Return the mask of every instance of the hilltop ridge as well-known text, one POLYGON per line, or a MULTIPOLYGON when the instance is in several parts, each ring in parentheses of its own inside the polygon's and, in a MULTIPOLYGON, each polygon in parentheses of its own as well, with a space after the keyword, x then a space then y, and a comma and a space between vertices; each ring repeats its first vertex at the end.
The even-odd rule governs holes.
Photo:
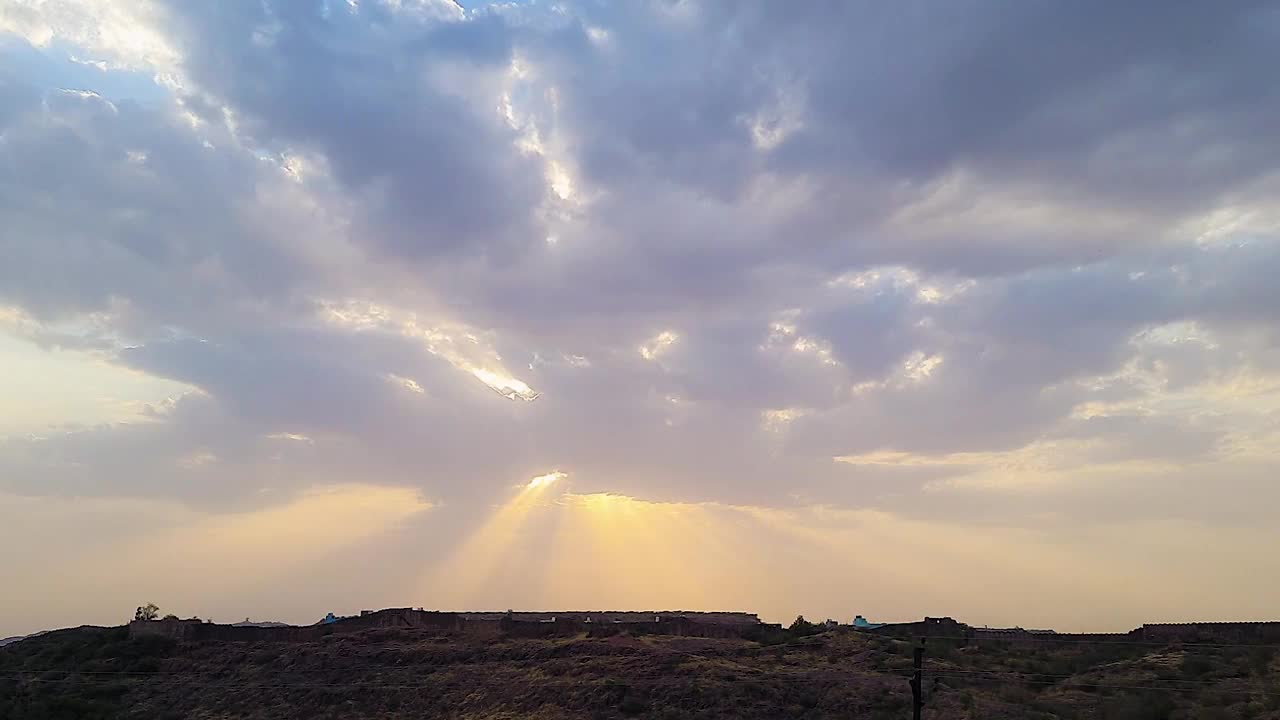
MULTIPOLYGON (((396 625, 430 611, 394 609, 357 616, 346 630, 312 635, 309 627, 239 627, 245 640, 138 632, 128 626, 55 631, 0 649, 0 716, 7 720, 151 718, 240 718, 270 720, 290 718, 377 719, 444 717, 462 720, 695 719, 856 718, 892 720, 909 717, 912 652, 916 642, 845 626, 798 624, 790 630, 762 623, 759 637, 705 637, 651 633, 645 622, 594 622, 557 616, 555 621, 463 620, 451 613, 453 625, 396 625), (527 636, 502 630, 513 622, 554 628, 548 635, 527 636), (494 630, 483 635, 456 623, 479 623, 494 630)), ((1202 644, 1151 639, 1116 643, 1063 638, 1038 641, 978 634, 957 639, 934 637, 927 640, 925 717, 937 720, 1280 720, 1280 671, 1275 644, 1202 644)), ((145 621, 146 627, 230 627, 197 621, 145 621)))

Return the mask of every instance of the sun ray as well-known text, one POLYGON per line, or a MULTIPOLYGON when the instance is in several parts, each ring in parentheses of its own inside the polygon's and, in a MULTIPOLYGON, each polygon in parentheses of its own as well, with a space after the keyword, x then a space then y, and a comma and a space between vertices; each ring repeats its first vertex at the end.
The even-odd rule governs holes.
POLYGON ((495 511, 467 540, 462 543, 428 575, 423 592, 438 602, 448 600, 462 605, 477 601, 482 591, 496 576, 512 552, 520 549, 518 543, 534 509, 545 503, 548 491, 565 473, 554 472, 535 477, 517 491, 513 497, 495 511))

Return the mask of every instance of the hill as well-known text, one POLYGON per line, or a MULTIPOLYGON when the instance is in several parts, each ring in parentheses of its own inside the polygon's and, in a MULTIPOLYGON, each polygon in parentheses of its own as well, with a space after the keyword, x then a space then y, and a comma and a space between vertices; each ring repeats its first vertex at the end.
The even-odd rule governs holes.
MULTIPOLYGON (((910 717, 911 645, 894 639, 842 630, 801 637, 785 633, 764 642, 660 636, 574 637, 484 640, 441 631, 393 628, 334 635, 311 642, 180 642, 160 636, 130 638, 125 628, 83 628, 49 633, 0 650, 0 717, 10 720, 137 718, 443 718, 501 720, 732 718, 857 718, 892 720, 910 717)), ((1280 670, 1272 647, 1204 647, 936 641, 929 641, 925 718, 978 719, 1180 720, 1194 718, 1280 720, 1280 670)))
POLYGON ((49 631, 40 631, 27 635, 13 636, 0 639, 0 647, 19 642, 23 640, 41 635, 49 631))

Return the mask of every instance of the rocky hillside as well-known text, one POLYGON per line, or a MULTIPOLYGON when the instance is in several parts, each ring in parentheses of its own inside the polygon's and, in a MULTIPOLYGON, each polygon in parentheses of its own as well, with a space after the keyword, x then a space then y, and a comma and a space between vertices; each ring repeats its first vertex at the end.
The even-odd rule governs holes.
MULTIPOLYGON (((129 639, 123 628, 82 628, 51 633, 0 649, 0 717, 8 720, 122 718, 424 718, 551 720, 573 718, 860 718, 894 720, 910 717, 911 648, 907 643, 844 631, 797 638, 784 634, 765 643, 652 636, 484 641, 424 631, 389 629, 333 636, 314 643, 178 643, 159 637, 129 639)), ((1272 648, 1204 648, 1045 644, 1026 647, 983 641, 963 646, 935 641, 929 646, 925 718, 1141 719, 1228 718, 1280 720, 1280 668, 1272 648)))

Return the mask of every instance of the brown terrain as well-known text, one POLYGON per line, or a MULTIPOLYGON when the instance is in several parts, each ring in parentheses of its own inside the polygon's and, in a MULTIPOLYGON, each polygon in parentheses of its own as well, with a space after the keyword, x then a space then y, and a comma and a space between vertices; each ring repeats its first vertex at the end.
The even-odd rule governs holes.
MULTIPOLYGON (((262 635, 246 640, 175 638, 156 620, 143 633, 126 627, 62 629, 0 648, 0 719, 21 720, 52 718, 427 718, 551 720, 573 718, 911 718, 912 641, 849 629, 802 625, 789 630, 763 625, 749 637, 696 637, 653 633, 641 626, 531 637, 505 632, 479 633, 456 627, 360 626, 326 634, 262 635)), ((1230 718, 1280 720, 1280 669, 1273 644, 1142 641, 1050 641, 1022 636, 927 640, 924 717, 937 719, 1074 718, 1165 720, 1230 718)))

